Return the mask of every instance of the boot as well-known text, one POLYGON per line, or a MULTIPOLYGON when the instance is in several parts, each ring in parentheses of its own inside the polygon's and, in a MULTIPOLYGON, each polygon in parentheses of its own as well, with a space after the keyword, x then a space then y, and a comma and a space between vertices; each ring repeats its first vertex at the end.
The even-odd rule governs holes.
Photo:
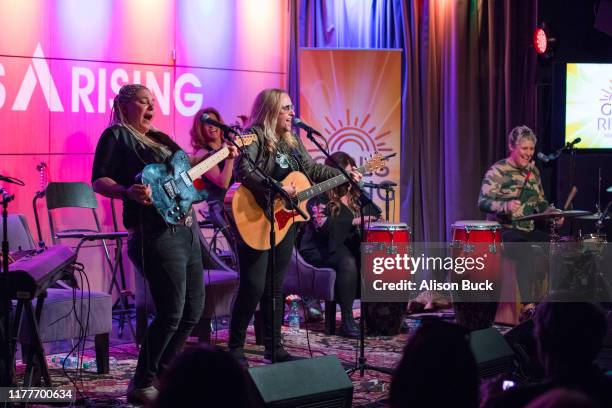
POLYGON ((341 308, 341 325, 339 333, 340 336, 351 338, 359 338, 359 329, 355 321, 352 313, 352 309, 345 310, 344 308, 341 308))

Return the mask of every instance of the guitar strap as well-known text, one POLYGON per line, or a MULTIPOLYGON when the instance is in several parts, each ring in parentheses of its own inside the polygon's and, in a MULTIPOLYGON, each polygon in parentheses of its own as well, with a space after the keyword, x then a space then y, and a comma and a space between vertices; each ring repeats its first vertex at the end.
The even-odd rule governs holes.
POLYGON ((303 164, 302 160, 302 156, 298 149, 297 148, 293 148, 290 153, 297 163, 300 170, 307 178, 312 186, 313 185, 315 184, 306 171, 305 167, 303 164))

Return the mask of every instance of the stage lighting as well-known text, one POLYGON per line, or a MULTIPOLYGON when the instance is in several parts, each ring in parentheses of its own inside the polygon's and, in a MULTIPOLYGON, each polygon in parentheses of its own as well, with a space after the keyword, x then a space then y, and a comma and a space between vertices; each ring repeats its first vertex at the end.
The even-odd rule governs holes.
POLYGON ((552 35, 546 24, 547 23, 543 23, 534 31, 533 40, 533 46, 537 54, 542 57, 547 59, 553 57, 554 47, 556 40, 552 35))

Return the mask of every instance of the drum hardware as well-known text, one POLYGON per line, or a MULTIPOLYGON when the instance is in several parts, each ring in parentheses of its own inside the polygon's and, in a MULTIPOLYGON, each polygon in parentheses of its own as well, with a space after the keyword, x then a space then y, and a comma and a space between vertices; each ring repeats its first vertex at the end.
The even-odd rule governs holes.
POLYGON ((575 217, 591 215, 590 212, 582 210, 568 210, 564 211, 554 208, 554 205, 551 205, 551 209, 541 213, 532 214, 515 219, 514 221, 543 220, 549 220, 550 238, 550 243, 556 243, 560 241, 559 231, 560 227, 556 221, 561 218, 573 218, 575 217))

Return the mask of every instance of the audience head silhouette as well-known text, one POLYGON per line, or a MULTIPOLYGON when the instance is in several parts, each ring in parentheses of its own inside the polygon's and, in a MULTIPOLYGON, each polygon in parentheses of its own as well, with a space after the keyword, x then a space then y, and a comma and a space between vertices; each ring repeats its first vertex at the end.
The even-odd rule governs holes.
POLYGON ((241 408, 251 407, 250 388, 247 381, 246 373, 230 354, 215 347, 207 346, 200 346, 185 350, 182 354, 177 357, 162 377, 158 397, 153 407, 158 408, 219 407, 223 406, 241 408))
POLYGON ((469 344, 467 330, 457 325, 437 320, 424 320, 421 326, 409 339, 405 347, 403 356, 397 368, 391 385, 390 396, 390 404, 393 408, 417 406, 453 406, 469 408, 478 406, 478 390, 479 382, 477 365, 469 344))

